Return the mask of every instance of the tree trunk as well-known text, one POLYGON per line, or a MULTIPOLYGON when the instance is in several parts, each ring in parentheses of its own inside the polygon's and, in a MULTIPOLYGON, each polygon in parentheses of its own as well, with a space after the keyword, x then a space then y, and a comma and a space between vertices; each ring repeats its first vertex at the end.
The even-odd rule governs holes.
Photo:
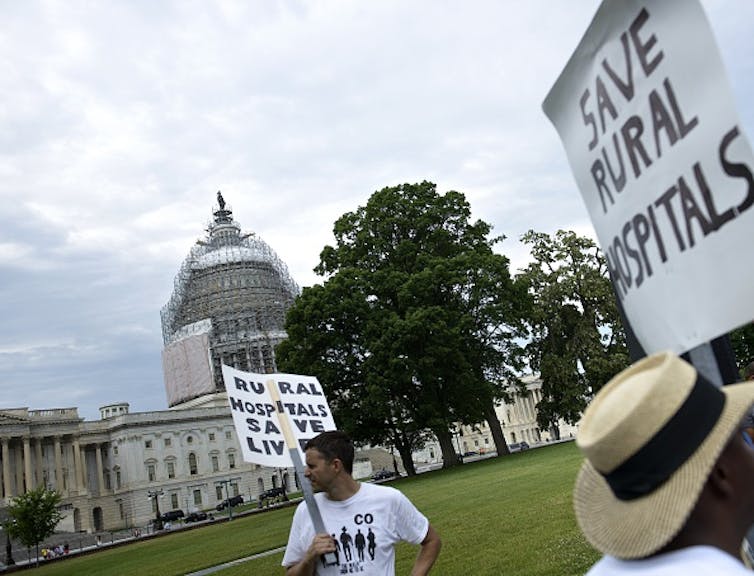
POLYGON ((560 430, 556 423, 550 426, 550 431, 551 437, 555 440, 560 440, 560 430))
POLYGON ((502 427, 497 416, 494 405, 494 400, 490 400, 488 404, 485 406, 484 413, 485 418, 489 425, 498 456, 506 455, 510 453, 508 446, 503 433, 502 427))
POLYGON ((459 458, 460 454, 457 454, 452 441, 452 435, 447 427, 437 428, 431 428, 439 443, 443 459, 443 468, 450 468, 460 463, 459 458))
POLYGON ((395 446, 398 451, 405 470, 408 476, 415 476, 416 474, 415 466, 413 461, 411 448, 409 443, 403 441, 397 433, 395 436, 395 446))

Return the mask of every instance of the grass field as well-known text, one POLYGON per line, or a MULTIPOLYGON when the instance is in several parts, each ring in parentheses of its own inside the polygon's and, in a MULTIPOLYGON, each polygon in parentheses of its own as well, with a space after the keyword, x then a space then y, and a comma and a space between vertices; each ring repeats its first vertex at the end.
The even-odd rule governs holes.
MULTIPOLYGON (((498 458, 470 463, 452 470, 440 470, 397 481, 391 484, 404 492, 429 518, 443 538, 443 549, 432 574, 451 576, 518 575, 565 576, 583 574, 599 555, 586 544, 576 526, 571 504, 573 482, 581 459, 573 443, 569 442, 498 458)), ((286 508, 173 534, 43 566, 34 571, 41 576, 68 575, 166 576, 182 575, 285 545, 294 508, 286 508)), ((263 576, 284 574, 280 566, 282 552, 217 571, 217 576, 263 576)), ((400 545, 397 556, 397 574, 408 574, 416 552, 416 547, 400 545)))

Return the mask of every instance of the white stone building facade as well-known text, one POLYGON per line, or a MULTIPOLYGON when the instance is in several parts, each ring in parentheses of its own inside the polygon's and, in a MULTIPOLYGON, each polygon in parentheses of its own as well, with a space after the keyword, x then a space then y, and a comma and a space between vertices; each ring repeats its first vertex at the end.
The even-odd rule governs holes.
POLYGON ((78 417, 76 408, 44 410, 13 409, 0 411, 0 487, 4 504, 14 497, 40 485, 60 492, 65 517, 57 530, 90 532, 146 526, 159 513, 177 509, 187 512, 212 509, 227 497, 242 494, 246 501, 254 499, 264 490, 284 485, 288 489, 295 489, 294 469, 273 469, 244 462, 228 407, 216 407, 137 413, 129 413, 126 403, 102 408, 102 415, 115 414, 97 421, 87 422, 78 417))
MULTIPOLYGON (((504 436, 509 446, 525 442, 531 446, 554 441, 553 433, 548 430, 540 430, 537 421, 537 405, 542 399, 541 388, 542 380, 534 376, 527 376, 522 379, 528 393, 521 395, 511 388, 512 403, 501 403, 496 406, 496 413, 502 427, 504 436)), ((481 455, 495 451, 495 446, 487 421, 475 426, 459 426, 454 438, 454 444, 458 454, 475 452, 481 455)), ((421 450, 413 454, 416 465, 438 463, 443 458, 437 441, 429 443, 421 450)), ((578 427, 561 420, 558 424, 561 439, 574 438, 578 427)))

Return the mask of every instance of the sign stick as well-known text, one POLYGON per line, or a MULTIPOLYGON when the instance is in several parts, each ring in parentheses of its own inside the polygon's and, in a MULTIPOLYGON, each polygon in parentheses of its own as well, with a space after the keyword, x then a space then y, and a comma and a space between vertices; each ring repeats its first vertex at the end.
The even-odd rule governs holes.
MULTIPOLYGON (((280 426, 301 487, 306 505, 316 533, 327 533, 308 478, 304 474, 304 467, 299 450, 298 444, 294 436, 287 416, 284 411, 275 380, 267 380, 267 387, 276 410, 280 426)), ((334 565, 338 562, 334 553, 326 553, 324 557, 325 565, 334 565)))

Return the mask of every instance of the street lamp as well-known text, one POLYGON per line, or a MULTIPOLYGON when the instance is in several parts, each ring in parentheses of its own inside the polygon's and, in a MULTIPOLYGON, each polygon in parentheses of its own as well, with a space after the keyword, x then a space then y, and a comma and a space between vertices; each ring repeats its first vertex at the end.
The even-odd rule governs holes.
POLYGON ((220 480, 216 480, 215 483, 216 486, 222 485, 224 487, 226 498, 225 502, 226 502, 228 509, 228 520, 231 521, 232 519, 232 507, 233 507, 231 503, 228 489, 228 485, 235 480, 236 481, 241 479, 241 477, 236 477, 232 478, 224 479, 220 480))
POLYGON ((156 514, 154 523, 155 531, 161 530, 163 526, 160 513, 159 506, 158 498, 163 496, 164 493, 162 489, 157 490, 152 490, 148 491, 148 497, 150 500, 154 500, 155 506, 155 514, 156 514))

